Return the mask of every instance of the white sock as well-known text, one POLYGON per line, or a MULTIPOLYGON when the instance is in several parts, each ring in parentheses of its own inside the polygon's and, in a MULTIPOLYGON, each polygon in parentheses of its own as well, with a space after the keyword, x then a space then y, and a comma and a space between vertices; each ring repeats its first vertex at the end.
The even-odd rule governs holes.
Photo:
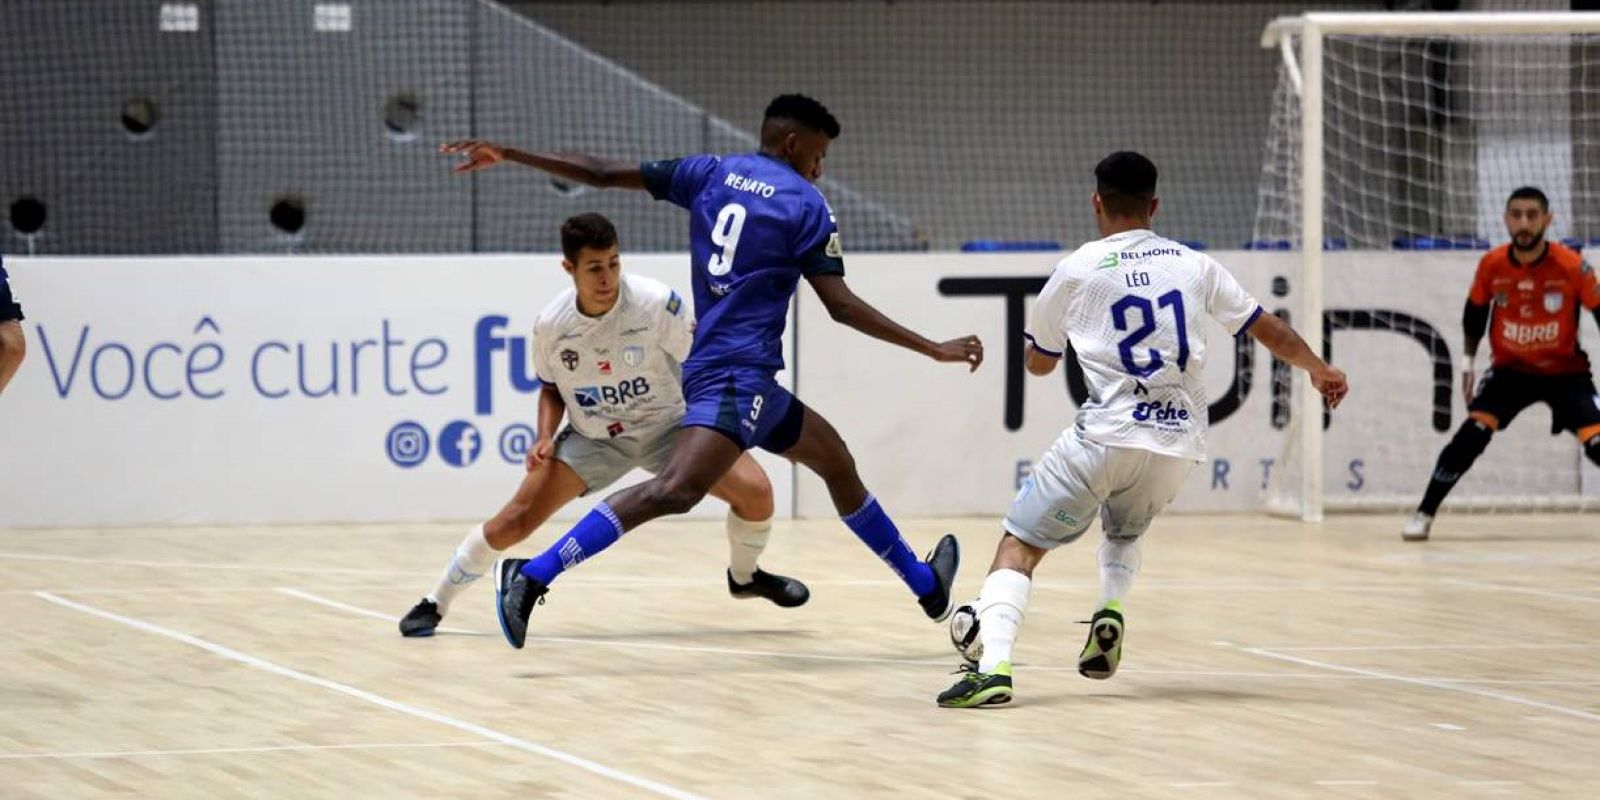
POLYGON ((1142 558, 1139 538, 1125 541, 1105 540, 1099 550, 1099 557, 1103 594, 1103 604, 1113 601, 1124 602, 1131 588, 1132 581, 1140 566, 1142 558))
POLYGON ((992 672, 1001 662, 1009 662, 1030 596, 1031 582, 1029 577, 1015 570, 1002 569, 989 574, 984 583, 975 606, 983 648, 979 671, 992 672))
POLYGON ((772 527, 771 519, 756 521, 743 520, 730 510, 726 518, 726 527, 730 548, 730 565, 729 570, 733 579, 740 584, 750 583, 757 568, 757 561, 767 545, 772 527))
POLYGON ((432 592, 426 596, 438 604, 441 616, 446 612, 452 599, 467 586, 482 577, 502 552, 491 548, 485 537, 484 528, 482 524, 474 527, 460 543, 432 592))

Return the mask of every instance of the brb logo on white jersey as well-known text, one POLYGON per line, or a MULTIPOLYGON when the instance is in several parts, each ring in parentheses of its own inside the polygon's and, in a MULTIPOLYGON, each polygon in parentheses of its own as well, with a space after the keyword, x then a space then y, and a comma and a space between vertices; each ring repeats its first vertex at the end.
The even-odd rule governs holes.
POLYGON ((647 378, 640 377, 614 385, 608 385, 577 387, 574 391, 579 406, 585 408, 597 408, 603 406, 619 406, 634 400, 647 399, 651 392, 651 388, 647 378))

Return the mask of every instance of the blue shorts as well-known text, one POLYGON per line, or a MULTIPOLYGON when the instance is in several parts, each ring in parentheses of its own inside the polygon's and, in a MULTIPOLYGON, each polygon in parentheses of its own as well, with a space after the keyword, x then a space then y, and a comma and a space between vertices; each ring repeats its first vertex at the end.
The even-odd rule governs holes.
POLYGON ((798 441, 803 421, 805 406, 777 382, 773 371, 758 367, 719 367, 684 368, 683 387, 687 409, 681 427, 706 427, 726 435, 744 450, 758 447, 776 453, 787 451, 798 441))

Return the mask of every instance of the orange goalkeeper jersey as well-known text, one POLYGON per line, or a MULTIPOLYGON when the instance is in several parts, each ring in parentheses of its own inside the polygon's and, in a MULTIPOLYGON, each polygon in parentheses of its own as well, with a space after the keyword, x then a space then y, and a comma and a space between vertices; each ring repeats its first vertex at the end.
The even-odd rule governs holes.
POLYGON ((1492 306, 1489 334, 1493 366, 1551 375, 1589 372, 1589 360, 1578 345, 1579 308, 1594 309, 1600 305, 1600 285, 1593 270, 1576 251, 1552 241, 1542 256, 1530 265, 1517 264, 1511 256, 1509 244, 1495 248, 1481 259, 1468 297, 1471 304, 1492 306))

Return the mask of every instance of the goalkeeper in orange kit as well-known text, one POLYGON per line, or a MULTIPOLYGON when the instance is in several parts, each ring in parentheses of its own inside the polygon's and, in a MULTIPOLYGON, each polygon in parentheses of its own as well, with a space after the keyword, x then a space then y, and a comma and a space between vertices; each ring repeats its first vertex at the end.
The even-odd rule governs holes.
POLYGON ((1437 510, 1450 490, 1487 446, 1494 433, 1507 427, 1519 412, 1536 403, 1547 403, 1553 414, 1553 432, 1568 431, 1575 433, 1590 460, 1600 465, 1600 397, 1592 380, 1588 357, 1578 345, 1579 309, 1589 309, 1600 324, 1600 282, 1591 268, 1576 251, 1543 238, 1552 217, 1546 195, 1536 187, 1521 187, 1510 194, 1504 218, 1512 240, 1486 254, 1479 264, 1464 310, 1463 392, 1470 415, 1440 455, 1419 509, 1403 528, 1402 537, 1409 542, 1427 540, 1437 510), (1487 328, 1490 340, 1492 365, 1474 391, 1473 359, 1487 328))

